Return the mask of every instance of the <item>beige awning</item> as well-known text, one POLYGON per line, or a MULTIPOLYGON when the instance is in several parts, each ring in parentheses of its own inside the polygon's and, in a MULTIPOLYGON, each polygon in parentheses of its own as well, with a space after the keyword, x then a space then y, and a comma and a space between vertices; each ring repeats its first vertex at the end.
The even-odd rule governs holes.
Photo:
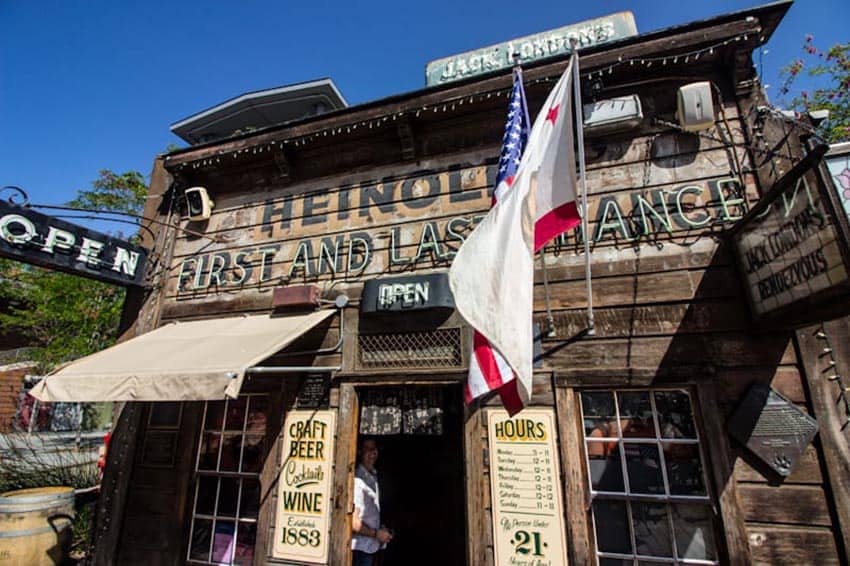
POLYGON ((29 393, 41 401, 83 402, 99 401, 215 400, 238 396, 246 370, 288 345, 318 324, 334 314, 336 310, 324 310, 308 314, 276 317, 261 315, 170 323, 157 329, 76 361, 41 380, 29 393))

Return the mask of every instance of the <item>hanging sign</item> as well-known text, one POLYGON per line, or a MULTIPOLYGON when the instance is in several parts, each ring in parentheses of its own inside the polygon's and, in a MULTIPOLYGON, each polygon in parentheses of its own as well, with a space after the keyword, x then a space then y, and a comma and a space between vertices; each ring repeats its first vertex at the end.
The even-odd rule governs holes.
POLYGON ((750 299, 752 313, 757 322, 764 323, 768 321, 790 328, 850 314, 850 279, 847 274, 850 251, 848 244, 847 220, 842 207, 837 206, 834 190, 824 182, 820 162, 825 146, 812 151, 773 187, 731 232, 739 265, 750 299))
POLYGON ((633 15, 629 10, 516 39, 433 61, 426 65, 426 86, 438 85, 512 67, 516 59, 522 65, 543 59, 570 53, 570 41, 575 40, 579 49, 593 46, 637 35, 637 29, 633 15))
POLYGON ((330 524, 332 459, 334 452, 335 424, 335 411, 290 411, 286 416, 281 463, 281 469, 278 481, 278 493, 273 550, 273 558, 312 563, 327 564, 329 546, 328 541, 330 524))
POLYGON ((499 566, 559 566, 567 563, 565 533, 558 458, 556 450, 555 412, 551 409, 525 409, 513 418, 509 417, 506 411, 500 409, 488 411, 488 433, 495 564, 499 566))
POLYGON ((124 286, 142 286, 144 278, 147 250, 122 240, 4 201, 0 199, 0 256, 43 267, 62 271, 124 286))

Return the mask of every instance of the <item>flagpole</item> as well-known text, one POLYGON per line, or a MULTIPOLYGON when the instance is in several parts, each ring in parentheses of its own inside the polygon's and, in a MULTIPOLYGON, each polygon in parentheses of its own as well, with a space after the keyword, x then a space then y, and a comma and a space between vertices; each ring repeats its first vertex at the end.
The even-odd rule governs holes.
POLYGON ((574 96, 575 106, 579 170, 582 198, 582 225, 585 261, 586 289, 588 305, 587 310, 587 335, 595 336, 595 324, 593 310, 593 301, 591 281, 591 258, 589 224, 589 212, 587 200, 587 193, 583 128, 583 108, 581 99, 580 76, 579 59, 577 51, 577 43, 575 39, 570 40, 573 62, 574 96))
MULTIPOLYGON (((545 245, 540 251, 540 259, 544 288, 545 303, 547 316, 546 315, 547 326, 546 333, 547 337, 553 337, 556 335, 554 321, 551 308, 547 266, 545 260, 545 245)), ((524 91, 524 82, 518 54, 514 54, 513 59, 514 64, 513 69, 515 80, 519 80, 520 89, 523 90, 522 95, 523 109, 525 122, 530 128, 531 123, 527 106, 527 102, 524 91)))

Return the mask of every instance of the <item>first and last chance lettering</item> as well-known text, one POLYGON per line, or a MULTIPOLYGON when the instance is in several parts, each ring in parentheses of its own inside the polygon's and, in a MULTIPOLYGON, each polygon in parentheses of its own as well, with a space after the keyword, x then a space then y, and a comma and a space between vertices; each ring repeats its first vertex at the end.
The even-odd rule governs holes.
MULTIPOLYGON (((278 243, 189 256, 180 262, 178 274, 178 293, 257 284, 277 279, 316 278, 324 275, 356 277, 365 273, 376 253, 372 233, 360 230, 334 236, 322 236, 298 240, 291 257, 279 258, 282 246, 278 243)), ((670 190, 635 191, 629 195, 630 209, 621 205, 616 197, 607 196, 600 198, 595 221, 594 243, 614 238, 622 242, 636 241, 642 236, 703 228, 715 222, 730 223, 739 220, 747 209, 740 185, 735 179, 720 179, 700 185, 689 184, 670 190), (704 210, 692 211, 692 203, 707 194, 711 197, 704 210)), ((365 218, 371 216, 373 211, 387 214, 396 212, 399 205, 414 213, 429 206, 446 191, 436 175, 418 179, 408 179, 400 184, 402 202, 395 202, 395 185, 391 183, 366 187, 360 190, 358 207, 352 208, 350 191, 340 191, 333 203, 326 197, 307 195, 301 198, 302 213, 296 216, 291 197, 279 203, 266 202, 262 214, 262 231, 273 237, 277 230, 286 231, 327 223, 332 215, 342 222, 355 213, 365 218), (414 184, 423 180, 427 186, 427 195, 415 197, 414 184)), ((389 228, 386 264, 389 268, 408 268, 423 262, 449 263, 467 235, 485 216, 481 214, 472 216, 457 216, 441 222, 426 221, 419 224, 419 240, 414 255, 404 255, 400 227, 389 228)), ((468 194, 460 192, 460 172, 449 172, 447 194, 451 204, 480 198, 480 190, 468 194)), ((558 242, 565 245, 570 238, 581 239, 580 228, 573 235, 563 234, 558 242)))

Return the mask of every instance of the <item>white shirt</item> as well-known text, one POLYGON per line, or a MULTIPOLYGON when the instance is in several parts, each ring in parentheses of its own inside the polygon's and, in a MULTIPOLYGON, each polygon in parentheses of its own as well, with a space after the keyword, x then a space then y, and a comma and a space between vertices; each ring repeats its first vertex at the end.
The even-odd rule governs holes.
MULTIPOLYGON (((354 485, 354 507, 359 510, 362 524, 377 530, 380 526, 380 506, 378 481, 376 475, 369 472, 363 464, 358 464, 355 472, 354 485)), ((352 550, 356 550, 372 554, 378 551, 382 547, 377 538, 353 534, 351 545, 352 550)))

